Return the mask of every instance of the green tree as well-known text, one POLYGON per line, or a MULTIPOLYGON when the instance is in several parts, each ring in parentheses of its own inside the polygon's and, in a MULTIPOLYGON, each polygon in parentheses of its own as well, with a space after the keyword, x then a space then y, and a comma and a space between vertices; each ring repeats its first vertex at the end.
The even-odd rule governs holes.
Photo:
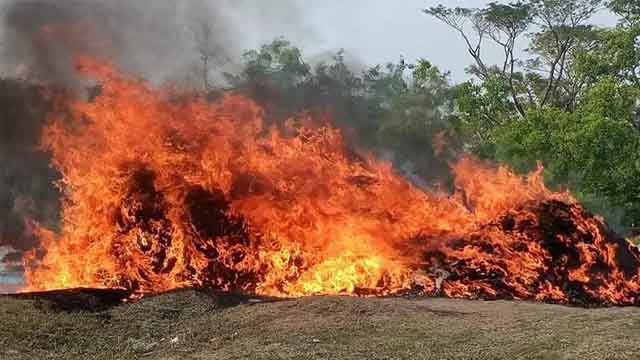
POLYGON ((495 130, 495 156, 497 160, 510 164, 515 170, 528 171, 539 160, 545 164, 545 178, 550 185, 558 187, 566 186, 581 200, 594 210, 609 216, 609 221, 630 226, 637 226, 640 215, 640 198, 634 188, 640 187, 640 137, 637 130, 631 123, 628 108, 633 105, 627 87, 619 85, 612 77, 590 89, 575 112, 569 112, 555 108, 548 108, 532 111, 525 121, 512 122, 495 130))
POLYGON ((259 49, 246 51, 243 56, 244 62, 243 69, 237 74, 224 74, 230 87, 228 90, 244 93, 264 106, 274 120, 281 120, 297 110, 304 101, 303 95, 299 90, 300 86, 311 76, 311 66, 305 63, 300 50, 285 39, 279 38, 268 44, 264 45, 259 49))
POLYGON ((620 25, 610 28, 594 28, 588 21, 604 2, 597 0, 528 0, 509 4, 490 4, 482 9, 452 9, 441 6, 424 10, 455 29, 467 43, 474 65, 471 70, 478 78, 457 86, 456 95, 457 126, 465 148, 481 156, 502 162, 521 172, 529 171, 541 160, 545 166, 545 180, 553 187, 567 187, 590 208, 605 215, 614 224, 633 226, 640 224, 640 200, 637 194, 640 176, 640 33, 637 1, 617 0, 608 3, 612 11, 620 16, 620 25), (489 64, 482 58, 483 40, 488 38, 505 50, 505 63, 489 64), (522 41, 526 35, 530 40, 526 59, 514 61, 509 40, 522 41), (498 29, 513 29, 509 32, 501 31, 502 38, 496 39, 498 29), (517 69, 511 72, 512 63, 517 69), (476 44, 470 39, 479 39, 476 44))
POLYGON ((403 62, 397 65, 389 65, 387 73, 372 83, 374 97, 384 101, 380 102, 384 108, 380 113, 380 124, 378 132, 379 143, 383 148, 393 150, 395 160, 400 163, 409 161, 415 172, 428 179, 433 175, 446 174, 449 151, 457 146, 456 140, 453 136, 454 114, 453 94, 454 90, 450 85, 447 74, 443 73, 429 62, 423 59, 414 64, 407 65, 403 62))
POLYGON ((482 157, 491 158, 495 156, 495 130, 509 123, 515 110, 513 104, 509 99, 509 89, 503 79, 497 76, 492 76, 479 83, 472 80, 461 84, 457 86, 455 94, 457 113, 456 129, 465 141, 465 149, 482 157))
POLYGON ((603 0, 529 0, 503 4, 493 2, 481 9, 463 8, 448 8, 442 5, 423 10, 427 14, 432 16, 453 28, 461 35, 468 47, 468 51, 474 61, 474 65, 470 69, 471 73, 478 76, 483 81, 491 78, 492 83, 498 80, 504 82, 509 92, 515 114, 525 117, 529 108, 556 105, 558 98, 573 104, 578 93, 575 89, 578 80, 571 76, 570 65, 577 50, 588 46, 592 37, 591 33, 593 29, 587 24, 589 20, 601 6, 603 0), (486 38, 503 50, 503 61, 489 65, 483 57, 483 47, 487 46, 486 38), (528 50, 531 55, 530 59, 518 59, 515 55, 515 47, 526 37, 532 38, 531 45, 528 50))
POLYGON ((634 25, 640 23, 640 4, 635 0, 613 0, 609 2, 609 7, 612 11, 620 16, 624 24, 629 25, 634 25))

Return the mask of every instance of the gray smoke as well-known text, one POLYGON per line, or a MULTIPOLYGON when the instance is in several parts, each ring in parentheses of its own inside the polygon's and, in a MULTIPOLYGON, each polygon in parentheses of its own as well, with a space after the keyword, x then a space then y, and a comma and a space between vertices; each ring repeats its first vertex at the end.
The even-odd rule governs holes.
POLYGON ((26 222, 32 220, 41 222, 48 226, 57 222, 59 195, 53 184, 58 175, 48 166, 49 160, 46 154, 37 150, 42 125, 52 105, 43 94, 43 88, 20 80, 10 79, 0 79, 0 151, 0 246, 7 245, 20 250, 28 249, 33 243, 34 239, 29 233, 26 222))
MULTIPOLYGON (((5 12, 5 50, 10 49, 10 54, 5 54, 11 62, 22 67, 31 78, 67 85, 76 81, 73 68, 73 57, 81 54, 95 56, 116 63, 125 70, 153 79, 171 71, 185 61, 187 43, 183 38, 189 35, 183 20, 187 16, 185 2, 112 0, 106 1, 72 0, 42 0, 26 1, 22 0, 9 4, 5 12)), ((207 13, 206 9, 195 10, 196 2, 190 3, 194 12, 207 13)))
POLYGON ((234 0, 197 0, 185 1, 163 0, 15 0, 5 5, 3 37, 5 65, 9 64, 33 78, 67 85, 76 81, 72 65, 72 57, 78 54, 94 55, 115 63, 124 70, 157 82, 166 80, 179 81, 197 79, 201 74, 198 70, 203 52, 212 58, 213 71, 232 66, 238 62, 244 49, 255 46, 268 40, 255 35, 265 33, 265 28, 277 35, 301 37, 311 39, 313 31, 307 28, 301 19, 302 12, 297 1, 278 1, 276 5, 271 2, 234 0))

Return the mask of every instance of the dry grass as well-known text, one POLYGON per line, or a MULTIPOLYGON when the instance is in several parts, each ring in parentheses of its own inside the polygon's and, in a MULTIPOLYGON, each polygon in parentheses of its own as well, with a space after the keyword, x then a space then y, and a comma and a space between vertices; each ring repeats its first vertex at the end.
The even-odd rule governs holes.
POLYGON ((45 302, 0 298, 0 359, 225 359, 599 359, 637 359, 640 353, 640 308, 582 309, 553 305, 501 301, 491 302, 432 299, 318 297, 274 302, 251 303, 230 298, 221 298, 194 291, 181 291, 146 299, 134 304, 126 304, 101 312, 70 312, 54 310, 45 302))

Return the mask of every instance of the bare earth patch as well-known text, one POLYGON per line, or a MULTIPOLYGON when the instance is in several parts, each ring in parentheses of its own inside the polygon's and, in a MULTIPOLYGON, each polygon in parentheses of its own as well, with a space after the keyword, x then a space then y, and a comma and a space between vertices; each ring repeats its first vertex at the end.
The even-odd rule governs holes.
POLYGON ((589 309, 523 302, 495 301, 491 302, 439 299, 316 297, 282 301, 258 301, 242 297, 220 296, 187 289, 97 311, 61 308, 45 300, 21 300, 0 296, 0 359, 219 359, 533 359, 636 359, 640 351, 640 308, 611 308, 589 309))

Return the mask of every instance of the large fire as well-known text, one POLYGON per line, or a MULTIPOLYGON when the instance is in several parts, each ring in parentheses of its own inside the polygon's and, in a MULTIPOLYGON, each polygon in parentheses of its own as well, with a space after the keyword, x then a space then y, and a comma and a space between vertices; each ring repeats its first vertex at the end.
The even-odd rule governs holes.
POLYGON ((288 297, 318 294, 354 294, 383 295, 410 291, 454 297, 533 299, 560 302, 638 304, 640 254, 631 244, 612 235, 601 221, 585 212, 567 193, 553 193, 544 187, 539 171, 523 179, 502 168, 495 168, 466 157, 454 164, 456 191, 454 195, 421 190, 394 172, 390 164, 347 150, 339 131, 322 121, 303 115, 289 121, 285 127, 266 126, 261 107, 240 95, 227 95, 213 103, 198 95, 179 96, 122 74, 112 67, 86 57, 78 60, 78 70, 102 84, 99 96, 89 101, 75 100, 65 112, 53 116, 44 136, 43 145, 53 153, 53 164, 63 175, 64 206, 60 232, 37 228, 41 246, 28 254, 25 260, 28 291, 80 287, 127 288, 138 296, 184 287, 211 287, 222 290, 288 297))

